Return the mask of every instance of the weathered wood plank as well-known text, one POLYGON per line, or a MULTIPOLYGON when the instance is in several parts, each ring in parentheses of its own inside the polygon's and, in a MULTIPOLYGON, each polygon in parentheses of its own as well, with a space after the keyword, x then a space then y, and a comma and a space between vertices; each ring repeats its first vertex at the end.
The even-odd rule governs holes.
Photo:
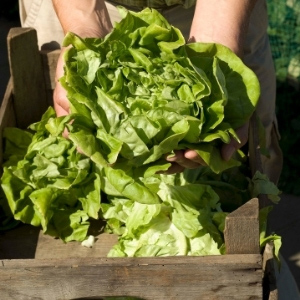
POLYGON ((40 232, 36 249, 35 256, 36 259, 49 259, 58 258, 62 259, 71 258, 80 258, 85 257, 92 258, 106 257, 109 251, 117 242, 118 236, 113 234, 103 233, 103 227, 105 223, 100 220, 91 222, 89 233, 95 237, 95 242, 92 248, 87 248, 82 246, 80 242, 63 243, 63 241, 44 234, 41 230, 40 232))
POLYGON ((41 53, 43 68, 44 75, 46 79, 45 81, 46 89, 53 90, 55 87, 55 75, 57 63, 61 50, 57 50, 49 51, 41 50, 40 54, 41 53))
MULTIPOLYGON (((262 165, 259 142, 259 132, 258 125, 257 114, 254 112, 250 120, 249 131, 249 143, 248 141, 249 149, 249 163, 252 175, 253 177, 257 170, 258 171, 262 173, 263 173, 263 169, 262 165)), ((273 205, 266 195, 262 194, 258 196, 259 202, 259 207, 262 208, 271 205, 273 205)))
POLYGON ((264 299, 273 300, 278 300, 278 294, 277 285, 274 266, 275 266, 275 260, 273 252, 274 250, 274 245, 271 243, 267 243, 264 249, 263 256, 262 266, 264 274, 264 279, 263 277, 264 285, 264 299))
POLYGON ((31 28, 21 28, 17 27, 10 30, 7 37, 10 71, 13 83, 14 109, 15 107, 16 118, 17 124, 19 128, 25 128, 32 123, 40 120, 41 116, 48 107, 46 99, 45 83, 43 74, 41 57, 39 51, 37 41, 37 35, 35 30, 31 28))
POLYGON ((61 52, 61 50, 56 50, 52 51, 41 51, 42 62, 45 81, 45 85, 47 96, 47 100, 48 106, 53 106, 53 91, 55 87, 55 75, 57 63, 57 61, 61 52))
POLYGON ((110 258, 96 259, 92 258, 57 260, 18 260, 2 261, 0 268, 0 289, 3 297, 9 299, 43 299, 47 300, 62 299, 76 299, 92 297, 115 296, 132 296, 144 299, 204 299, 240 299, 262 299, 261 260, 261 255, 228 255, 224 256, 186 257, 152 258, 110 258))
POLYGON ((73 241, 75 242, 64 243, 62 240, 54 238, 48 235, 45 235, 41 229, 27 224, 21 224, 17 227, 11 230, 0 233, 0 259, 23 259, 27 258, 44 259, 52 259, 54 258, 63 260, 69 258, 82 258, 86 257, 91 258, 107 257, 107 255, 112 246, 117 243, 117 235, 105 233, 101 230, 103 226, 103 222, 99 221, 100 222, 94 222, 91 226, 90 234, 94 235, 96 240, 92 248, 83 247, 80 242, 73 241))
POLYGON ((242 206, 237 209, 231 213, 226 217, 225 224, 224 239, 225 237, 226 253, 229 254, 256 254, 260 253, 259 236, 259 203, 257 198, 253 198, 242 206))
POLYGON ((249 138, 248 142, 249 146, 249 164, 252 175, 252 176, 258 171, 262 172, 262 164, 260 156, 259 138, 258 131, 259 133, 258 126, 258 122, 256 113, 254 112, 250 120, 249 129, 249 138))
POLYGON ((3 132, 4 128, 16 126, 16 121, 15 114, 13 106, 12 87, 13 87, 12 82, 12 80, 10 79, 7 86, 2 103, 1 102, 0 115, 0 165, 2 164, 3 160, 3 132))

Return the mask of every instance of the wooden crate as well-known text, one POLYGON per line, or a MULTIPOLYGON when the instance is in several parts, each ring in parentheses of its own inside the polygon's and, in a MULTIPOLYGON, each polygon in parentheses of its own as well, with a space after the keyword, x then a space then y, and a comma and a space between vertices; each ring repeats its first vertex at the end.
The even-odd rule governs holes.
MULTIPOLYGON (((272 250, 261 254, 259 244, 259 222, 258 217, 260 201, 255 197, 226 217, 225 238, 227 254, 218 256, 133 258, 106 258, 108 251, 117 240, 116 236, 101 232, 103 224, 96 222, 91 225, 92 234, 96 236, 96 242, 93 248, 86 248, 75 242, 65 244, 60 240, 44 235, 40 229, 27 225, 21 225, 0 235, 0 298, 4 300, 15 299, 21 300, 34 299, 54 300, 61 299, 103 299, 107 297, 115 297, 130 296, 136 299, 182 299, 187 300, 200 299, 204 300, 225 299, 277 299, 276 282, 273 277, 272 265, 272 250)), ((45 53, 38 50, 36 33, 34 29, 26 28, 12 28, 8 35, 8 50, 11 75, 0 111, 0 140, 2 144, 2 132, 5 127, 12 126, 23 128, 40 119, 41 115, 52 102, 52 93, 54 85, 54 71, 60 50, 45 53)))

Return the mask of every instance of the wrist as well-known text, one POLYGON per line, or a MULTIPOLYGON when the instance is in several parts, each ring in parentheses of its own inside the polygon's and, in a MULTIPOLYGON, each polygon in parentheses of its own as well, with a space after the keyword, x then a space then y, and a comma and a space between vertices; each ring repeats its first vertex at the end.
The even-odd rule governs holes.
POLYGON ((239 56, 243 57, 244 40, 248 30, 248 26, 252 10, 257 0, 212 0, 208 1, 204 0, 197 0, 195 11, 190 33, 190 41, 209 43, 217 43, 226 46, 239 56))
POLYGON ((67 31, 64 33, 70 32, 74 33, 80 37, 83 38, 96 38, 103 37, 109 32, 110 28, 101 28, 98 26, 91 26, 89 27, 85 25, 83 28, 83 26, 79 26, 76 24, 77 25, 72 25, 68 27, 67 31))
POLYGON ((77 0, 68 1, 62 0, 52 0, 53 5, 64 32, 65 34, 68 32, 72 32, 84 38, 89 37, 103 37, 109 33, 112 29, 112 25, 104 0, 91 0, 87 1, 77 0))
POLYGON ((188 43, 198 42, 205 43, 213 43, 220 44, 227 47, 232 51, 238 56, 241 58, 243 57, 244 53, 243 47, 243 43, 240 38, 237 37, 233 38, 228 37, 225 35, 218 36, 212 35, 206 36, 202 34, 201 35, 193 34, 195 35, 191 35, 188 41, 188 43))

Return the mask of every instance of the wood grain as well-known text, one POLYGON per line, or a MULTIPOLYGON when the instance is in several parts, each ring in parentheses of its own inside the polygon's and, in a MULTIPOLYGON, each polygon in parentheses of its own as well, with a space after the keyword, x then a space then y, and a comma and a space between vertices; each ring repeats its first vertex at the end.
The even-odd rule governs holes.
POLYGON ((43 68, 43 72, 45 81, 46 94, 48 106, 53 106, 53 91, 55 87, 56 83, 56 79, 55 77, 57 62, 58 59, 61 51, 59 50, 55 50, 51 51, 41 51, 41 55, 43 68))
POLYGON ((262 265, 264 273, 264 279, 263 277, 264 285, 264 291, 265 299, 272 300, 278 300, 278 294, 276 278, 275 273, 275 267, 276 263, 274 255, 274 246, 272 242, 271 243, 267 243, 264 249, 263 256, 263 265, 262 265))
POLYGON ((108 258, 96 259, 92 258, 56 260, 18 260, 2 261, 2 267, 0 264, 0 290, 4 299, 43 299, 47 300, 66 299, 76 299, 92 297, 117 296, 132 296, 144 299, 190 299, 210 299, 261 299, 262 290, 261 255, 227 255, 225 256, 186 257, 150 258, 108 258))
POLYGON ((13 92, 14 106, 18 128, 27 128, 28 125, 40 120, 41 116, 48 107, 46 97, 45 83, 42 68, 42 63, 37 44, 37 35, 35 30, 31 28, 20 28, 19 27, 10 29, 7 39, 8 45, 8 54, 10 69, 13 85, 13 92))
POLYGON ((224 239, 225 237, 226 253, 229 254, 256 254, 260 253, 259 236, 259 202, 257 198, 253 198, 242 206, 237 209, 231 213, 226 217, 225 224, 224 239))
POLYGON ((3 160, 3 132, 4 128, 8 127, 12 127, 16 126, 16 121, 14 109, 13 104, 12 88, 13 88, 12 80, 10 79, 7 86, 1 105, 0 114, 0 164, 2 164, 3 160))
MULTIPOLYGON (((263 170, 260 151, 259 135, 259 131, 258 118, 256 112, 254 112, 250 120, 249 133, 249 139, 248 143, 249 147, 249 163, 252 175, 253 177, 257 170, 258 171, 263 174, 263 170)), ((259 207, 262 208, 273 204, 268 198, 268 196, 264 194, 260 194, 259 196, 258 194, 259 203, 259 207)))

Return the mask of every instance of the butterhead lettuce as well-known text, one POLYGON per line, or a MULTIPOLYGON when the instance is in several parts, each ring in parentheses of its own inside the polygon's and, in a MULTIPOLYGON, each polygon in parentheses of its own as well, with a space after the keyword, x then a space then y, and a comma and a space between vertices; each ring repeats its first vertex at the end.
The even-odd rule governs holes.
MULTIPOLYGON (((252 71, 232 52, 222 45, 195 43, 187 44, 179 30, 171 25, 155 9, 146 9, 138 13, 119 8, 124 19, 114 25, 112 32, 103 38, 82 38, 70 32, 65 37, 64 46, 72 45, 64 54, 65 67, 63 76, 60 81, 67 92, 71 113, 64 117, 57 117, 53 108, 49 108, 40 121, 30 126, 31 133, 19 131, 15 134, 17 144, 23 145, 6 163, 1 181, 10 209, 16 220, 42 227, 44 233, 59 237, 66 242, 73 240, 82 241, 88 236, 89 218, 106 220, 106 231, 120 235, 118 243, 110 252, 108 256, 148 256, 221 254, 225 252, 223 237, 224 221, 227 214, 222 208, 223 200, 220 191, 223 187, 234 194, 241 189, 228 182, 212 180, 231 170, 235 170, 243 163, 238 154, 229 161, 222 160, 219 150, 220 145, 234 139, 238 140, 235 130, 248 121, 256 107, 260 93, 258 80, 252 71), (206 162, 207 167, 174 175, 163 174, 171 165, 164 158, 179 149, 195 149, 206 162), (61 136, 66 128, 70 134, 68 140, 61 136)), ((250 199, 245 178, 238 200, 232 204, 238 205, 250 199)), ((9 151, 14 148, 10 143, 9 151)))
MULTIPOLYGON (((219 148, 221 143, 228 143, 232 138, 238 140, 235 130, 247 122, 255 109, 259 96, 259 83, 254 73, 230 50, 223 45, 197 43, 187 44, 179 30, 171 25, 154 9, 146 9, 137 13, 119 8, 124 17, 104 39, 83 39, 72 33, 68 33, 64 41, 64 46, 73 45, 65 54, 65 74, 60 80, 67 92, 72 112, 82 115, 78 123, 75 118, 70 128, 70 138, 85 154, 102 167, 111 184, 122 193, 118 183, 122 179, 128 185, 135 186, 142 192, 143 186, 137 175, 142 172, 147 173, 147 169, 156 166, 156 171, 165 171, 168 167, 163 159, 165 155, 180 149, 195 149, 216 174, 241 163, 236 158, 225 162, 220 155, 219 148)), ((153 195, 147 195, 147 200, 142 199, 139 193, 130 193, 136 201, 158 203, 153 195)))

